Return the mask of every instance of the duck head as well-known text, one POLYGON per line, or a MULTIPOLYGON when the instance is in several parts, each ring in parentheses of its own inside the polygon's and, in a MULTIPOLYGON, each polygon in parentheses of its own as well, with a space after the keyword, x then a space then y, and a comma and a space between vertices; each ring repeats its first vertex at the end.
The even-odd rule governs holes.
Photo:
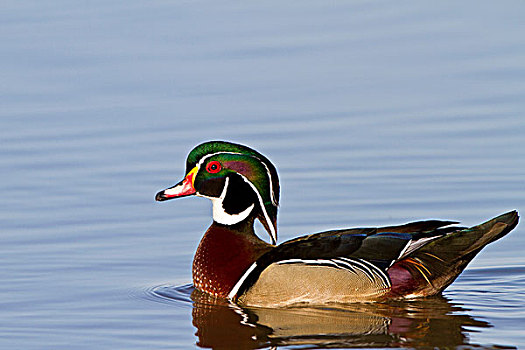
POLYGON ((183 180, 171 187, 157 193, 156 200, 161 201, 195 195, 210 199, 213 204, 213 218, 215 222, 225 225, 234 225, 253 217, 259 219, 270 236, 273 245, 277 242, 277 230, 276 223, 279 198, 279 182, 276 170, 272 163, 265 157, 256 151, 246 146, 222 141, 210 141, 196 147, 189 153, 186 163, 186 175, 183 180))

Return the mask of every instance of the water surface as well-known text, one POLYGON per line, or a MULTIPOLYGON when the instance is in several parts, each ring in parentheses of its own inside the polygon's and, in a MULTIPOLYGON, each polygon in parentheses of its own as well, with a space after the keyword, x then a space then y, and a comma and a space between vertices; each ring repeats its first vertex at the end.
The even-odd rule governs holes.
POLYGON ((432 218, 459 220, 470 226, 507 211, 525 208, 525 7, 523 3, 442 2, 438 4, 372 1, 331 3, 321 1, 248 3, 170 2, 125 3, 50 1, 5 1, 0 12, 0 106, 0 217, 1 241, 0 268, 1 347, 31 349, 158 349, 271 347, 288 348, 345 347, 524 347, 525 237, 521 224, 510 235, 486 248, 442 297, 399 304, 355 305, 342 309, 246 310, 211 301, 191 291, 191 261, 198 241, 210 222, 210 202, 194 198, 155 204, 153 194, 182 178, 186 155, 197 143, 215 138, 248 144, 264 153, 276 164, 281 178, 282 197, 279 218, 280 241, 307 233, 336 228, 400 224, 412 220, 432 218))

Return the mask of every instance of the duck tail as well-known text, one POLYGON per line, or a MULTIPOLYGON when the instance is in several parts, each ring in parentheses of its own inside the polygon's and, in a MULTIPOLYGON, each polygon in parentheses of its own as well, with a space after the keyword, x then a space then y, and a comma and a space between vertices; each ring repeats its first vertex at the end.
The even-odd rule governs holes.
POLYGON ((518 211, 511 211, 476 226, 451 232, 430 242, 404 257, 391 266, 388 272, 392 282, 392 294, 401 297, 413 297, 434 295, 440 293, 455 280, 473 258, 488 244, 495 241, 509 233, 517 224, 519 220, 518 211))

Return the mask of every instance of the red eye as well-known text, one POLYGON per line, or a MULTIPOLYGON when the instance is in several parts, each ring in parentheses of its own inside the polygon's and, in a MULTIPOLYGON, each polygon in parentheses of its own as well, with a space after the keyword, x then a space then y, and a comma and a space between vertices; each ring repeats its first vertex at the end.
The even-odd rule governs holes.
POLYGON ((211 161, 211 162, 207 164, 206 169, 209 173, 213 173, 211 174, 217 173, 221 170, 221 166, 220 162, 216 161, 211 161))

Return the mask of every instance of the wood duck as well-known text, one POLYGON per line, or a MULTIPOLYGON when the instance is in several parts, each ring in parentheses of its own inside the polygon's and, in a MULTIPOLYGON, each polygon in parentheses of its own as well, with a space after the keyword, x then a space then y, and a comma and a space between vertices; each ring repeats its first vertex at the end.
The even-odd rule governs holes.
POLYGON ((303 236, 277 245, 277 214, 279 202, 279 182, 276 168, 265 156, 247 146, 221 141, 211 141, 197 146, 189 153, 186 163, 186 176, 177 184, 156 194, 156 200, 161 201, 195 195, 211 199, 213 206, 213 222, 204 235, 194 256, 192 276, 195 288, 216 297, 225 298, 242 305, 272 307, 305 304, 345 303, 430 296, 440 293, 453 281, 484 246, 504 236, 516 226, 519 218, 516 211, 508 212, 482 224, 470 228, 454 226, 458 222, 434 220, 420 221, 397 226, 334 230, 303 236), (258 218, 270 236, 271 244, 257 237, 254 230, 254 222, 258 218))

